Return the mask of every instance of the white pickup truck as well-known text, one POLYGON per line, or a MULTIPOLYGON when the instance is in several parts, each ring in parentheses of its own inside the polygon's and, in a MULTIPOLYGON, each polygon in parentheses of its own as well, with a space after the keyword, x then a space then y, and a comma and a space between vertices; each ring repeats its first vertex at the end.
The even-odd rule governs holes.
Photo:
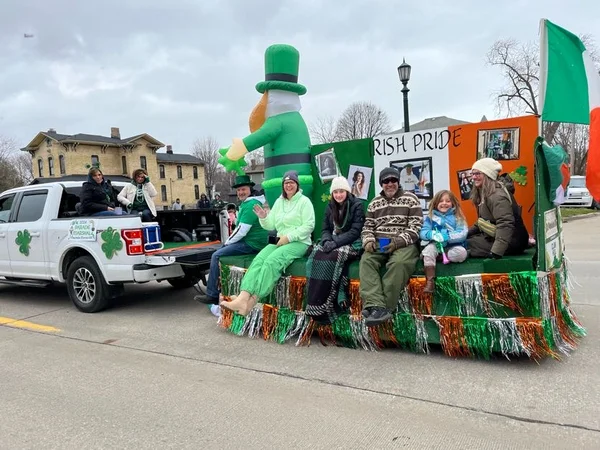
POLYGON ((140 217, 133 215, 80 217, 76 210, 82 183, 69 181, 25 186, 0 193, 0 278, 0 283, 42 288, 54 282, 66 283, 70 299, 80 311, 91 313, 104 309, 112 299, 122 294, 124 284, 166 280, 175 288, 189 288, 199 281, 208 267, 211 255, 220 246, 219 242, 208 242, 203 245, 165 251, 160 238, 158 223, 143 223, 140 217))

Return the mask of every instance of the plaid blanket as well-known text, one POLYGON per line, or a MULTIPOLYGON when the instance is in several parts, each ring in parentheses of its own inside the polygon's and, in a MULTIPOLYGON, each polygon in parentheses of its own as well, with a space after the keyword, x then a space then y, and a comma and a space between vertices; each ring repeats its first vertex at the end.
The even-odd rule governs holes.
POLYGON ((328 253, 322 251, 322 247, 318 243, 314 246, 307 262, 307 301, 306 314, 318 323, 325 324, 333 323, 337 316, 349 308, 348 295, 349 280, 348 276, 349 264, 360 257, 361 251, 360 240, 355 243, 338 248, 328 253))

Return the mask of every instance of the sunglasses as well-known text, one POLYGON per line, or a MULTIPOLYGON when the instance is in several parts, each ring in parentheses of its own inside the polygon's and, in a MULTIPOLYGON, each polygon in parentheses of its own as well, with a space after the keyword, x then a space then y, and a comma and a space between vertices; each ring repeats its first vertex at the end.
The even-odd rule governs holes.
POLYGON ((400 181, 396 178, 388 178, 384 180, 383 180, 382 184, 398 183, 400 181))

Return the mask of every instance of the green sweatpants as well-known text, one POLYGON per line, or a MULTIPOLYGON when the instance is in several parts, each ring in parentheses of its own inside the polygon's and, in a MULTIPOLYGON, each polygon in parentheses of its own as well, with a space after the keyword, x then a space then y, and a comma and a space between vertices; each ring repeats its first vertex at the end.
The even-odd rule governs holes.
POLYGON ((260 299, 268 296, 287 267, 296 259, 303 257, 307 251, 308 245, 300 242, 293 242, 278 247, 272 244, 268 245, 256 255, 242 280, 240 290, 248 292, 252 295, 256 296, 260 299))
POLYGON ((397 307, 401 291, 405 287, 414 271, 419 257, 419 252, 415 244, 408 247, 397 249, 392 254, 364 252, 360 261, 360 294, 363 301, 363 308, 372 307, 384 307, 393 312, 397 307), (380 275, 380 270, 385 264, 386 270, 383 276, 380 275))

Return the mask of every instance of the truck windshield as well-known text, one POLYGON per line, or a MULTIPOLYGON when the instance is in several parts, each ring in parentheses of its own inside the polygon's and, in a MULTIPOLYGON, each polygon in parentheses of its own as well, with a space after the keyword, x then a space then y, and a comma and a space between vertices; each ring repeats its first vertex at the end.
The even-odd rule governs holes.
POLYGON ((586 186, 585 182, 585 178, 571 178, 569 185, 569 187, 576 188, 585 188, 586 186))

